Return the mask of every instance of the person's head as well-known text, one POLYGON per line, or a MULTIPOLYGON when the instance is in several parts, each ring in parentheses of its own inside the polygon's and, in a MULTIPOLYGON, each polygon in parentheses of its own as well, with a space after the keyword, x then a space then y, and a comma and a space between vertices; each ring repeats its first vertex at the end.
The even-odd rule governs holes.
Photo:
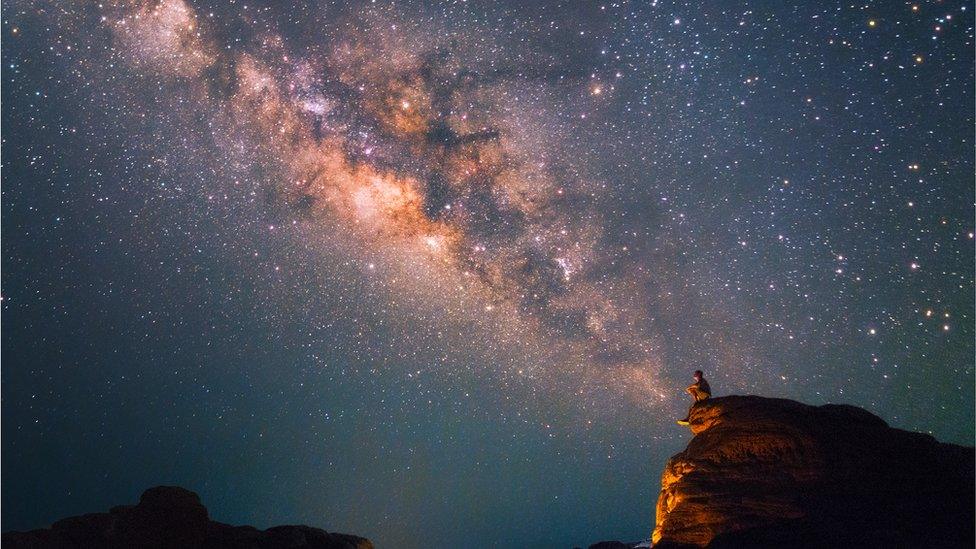
POLYGON ((701 380, 703 377, 703 373, 701 370, 698 370, 694 371, 693 376, 696 381, 701 380))

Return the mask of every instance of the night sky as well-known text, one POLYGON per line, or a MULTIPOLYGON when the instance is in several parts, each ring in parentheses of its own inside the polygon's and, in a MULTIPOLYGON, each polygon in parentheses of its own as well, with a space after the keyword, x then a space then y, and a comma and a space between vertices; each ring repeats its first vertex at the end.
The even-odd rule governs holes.
POLYGON ((2 530, 42 527, 59 518, 134 502, 147 486, 176 483, 198 492, 216 520, 259 527, 296 522, 369 537, 380 547, 572 547, 606 539, 648 539, 664 461, 685 446, 691 434, 673 421, 686 413, 691 370, 703 369, 716 395, 745 393, 861 406, 897 426, 971 446, 974 438, 974 10, 970 2, 477 2, 322 2, 136 0, 116 3, 4 1, 2 20, 2 530))

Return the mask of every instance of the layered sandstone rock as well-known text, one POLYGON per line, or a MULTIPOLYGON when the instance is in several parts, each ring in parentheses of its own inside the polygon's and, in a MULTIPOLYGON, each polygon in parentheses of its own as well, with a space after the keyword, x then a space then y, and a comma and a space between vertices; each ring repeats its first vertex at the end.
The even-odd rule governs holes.
POLYGON ((655 547, 974 547, 974 449, 938 442, 932 436, 890 428, 883 420, 857 407, 837 405, 814 407, 794 401, 747 396, 730 396, 708 400, 692 409, 689 426, 695 435, 686 449, 668 461, 663 473, 654 534, 655 547))

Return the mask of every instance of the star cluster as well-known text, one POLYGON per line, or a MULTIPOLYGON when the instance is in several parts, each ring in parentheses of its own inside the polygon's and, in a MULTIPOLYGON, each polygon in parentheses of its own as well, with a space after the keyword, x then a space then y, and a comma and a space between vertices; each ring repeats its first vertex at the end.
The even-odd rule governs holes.
POLYGON ((392 546, 572 546, 608 537, 639 538, 650 528, 658 471, 687 435, 673 426, 690 370, 703 369, 718 393, 749 393, 861 405, 899 427, 973 444, 973 7, 965 2, 766 3, 576 2, 311 2, 296 6, 257 1, 134 0, 98 3, 11 2, 3 15, 3 259, 4 443, 8 498, 61 505, 8 506, 11 526, 28 527, 123 500, 149 483, 181 483, 215 499, 216 518, 230 522, 304 522, 354 532, 392 546))

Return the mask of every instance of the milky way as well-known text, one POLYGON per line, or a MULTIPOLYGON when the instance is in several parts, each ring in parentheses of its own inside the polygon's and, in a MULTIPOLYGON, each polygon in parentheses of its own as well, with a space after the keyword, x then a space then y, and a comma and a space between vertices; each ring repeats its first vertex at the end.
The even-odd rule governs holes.
POLYGON ((8 2, 3 21, 3 273, 4 527, 26 527, 129 500, 150 484, 181 484, 201 492, 218 521, 265 524, 299 522, 366 535, 384 547, 575 546, 603 539, 648 537, 661 466, 689 436, 672 421, 686 410, 689 372, 703 368, 717 394, 742 393, 861 405, 895 426, 973 444, 974 161, 973 8, 968 2, 868 3, 462 2, 218 2, 163 0, 95 3, 8 2))
MULTIPOLYGON (((212 25, 183 2, 152 3, 108 13, 105 21, 119 45, 119 57, 180 96, 179 110, 203 117, 222 158, 233 158, 235 166, 222 176, 239 178, 260 169, 262 192, 283 212, 281 222, 294 224, 293 238, 314 250, 319 240, 330 240, 395 297, 424 302, 442 312, 444 322, 475 323, 500 345, 534 350, 534 359, 496 365, 500 377, 527 376, 535 384, 554 384, 580 402, 623 395, 626 405, 649 406, 666 398, 658 380, 662 372, 661 337, 652 320, 672 269, 653 265, 642 235, 613 234, 597 204, 608 185, 572 166, 561 136, 548 134, 560 95, 590 93, 596 110, 614 86, 551 62, 505 59, 497 47, 471 28, 453 37, 447 29, 419 27, 370 10, 340 22, 327 44, 312 51, 293 51, 281 36, 262 26, 252 44, 229 52, 208 27, 212 25)), ((665 252, 659 260, 672 263, 676 260, 665 252)), ((712 314, 721 318, 721 307, 712 307, 712 314)), ((177 125, 176 133, 193 131, 177 125)))

